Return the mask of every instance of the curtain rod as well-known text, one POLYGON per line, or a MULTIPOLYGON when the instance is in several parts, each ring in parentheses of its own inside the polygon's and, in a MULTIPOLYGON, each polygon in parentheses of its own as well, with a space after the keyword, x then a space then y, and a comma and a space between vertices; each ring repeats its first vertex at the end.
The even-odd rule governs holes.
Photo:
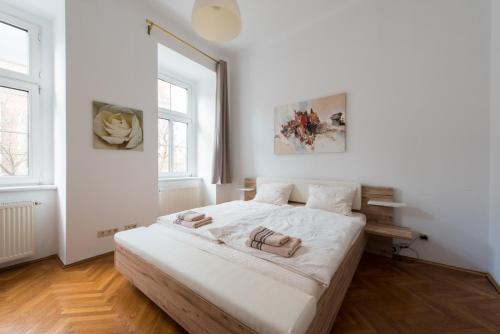
POLYGON ((216 63, 220 62, 219 61, 193 45, 190 43, 179 37, 173 33, 159 25, 155 23, 149 19, 146 19, 147 27, 147 31, 148 35, 151 35, 151 32, 154 27, 158 28, 161 31, 194 50, 208 58, 216 63))

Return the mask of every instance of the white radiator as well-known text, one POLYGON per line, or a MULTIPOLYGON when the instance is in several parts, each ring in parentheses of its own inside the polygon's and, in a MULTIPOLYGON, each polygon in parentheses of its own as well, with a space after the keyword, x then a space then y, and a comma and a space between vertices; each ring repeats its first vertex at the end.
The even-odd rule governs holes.
POLYGON ((35 251, 34 224, 34 206, 40 203, 28 201, 24 202, 0 203, 0 263, 7 262, 34 255, 35 251))
POLYGON ((194 208, 201 206, 200 199, 200 190, 198 186, 193 187, 189 187, 175 188, 165 188, 160 190, 159 199, 159 205, 160 215, 164 215, 173 213, 194 208))

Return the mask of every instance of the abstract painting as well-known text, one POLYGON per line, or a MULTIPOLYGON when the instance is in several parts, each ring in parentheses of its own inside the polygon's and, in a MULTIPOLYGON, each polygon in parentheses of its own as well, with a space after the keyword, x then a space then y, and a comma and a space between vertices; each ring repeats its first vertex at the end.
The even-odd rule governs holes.
POLYGON ((93 130, 94 136, 93 144, 94 148, 99 149, 130 150, 139 151, 143 151, 143 112, 140 110, 99 102, 93 101, 93 130))
POLYGON ((280 106, 275 108, 275 124, 274 147, 275 154, 298 154, 315 153, 338 152, 345 152, 346 146, 346 93, 296 103, 288 105, 280 106))

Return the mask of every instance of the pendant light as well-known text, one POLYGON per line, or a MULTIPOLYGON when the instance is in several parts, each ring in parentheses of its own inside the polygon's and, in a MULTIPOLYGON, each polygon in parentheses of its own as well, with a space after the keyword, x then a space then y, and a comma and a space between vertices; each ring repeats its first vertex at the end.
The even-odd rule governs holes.
POLYGON ((195 32, 202 37, 210 41, 217 42, 227 42, 237 37, 241 31, 241 18, 239 8, 236 0, 196 0, 192 12, 192 26, 195 32))

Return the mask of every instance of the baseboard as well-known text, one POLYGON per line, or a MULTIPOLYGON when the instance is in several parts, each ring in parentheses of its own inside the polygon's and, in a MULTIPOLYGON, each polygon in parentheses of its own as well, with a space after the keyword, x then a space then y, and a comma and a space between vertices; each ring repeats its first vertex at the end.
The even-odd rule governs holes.
POLYGON ((420 263, 425 264, 436 266, 447 269, 458 271, 475 275, 487 278, 490 283, 500 295, 500 287, 496 281, 490 273, 478 271, 450 265, 440 263, 427 260, 418 259, 402 255, 397 255, 393 258, 397 260, 402 260, 408 262, 420 263))
POLYGON ((55 259, 61 268, 64 269, 68 268, 88 262, 104 257, 114 254, 114 251, 110 251, 99 255, 69 264, 65 265, 59 257, 57 253, 49 256, 37 259, 19 263, 12 265, 0 268, 0 272, 3 272, 22 267, 27 266, 31 264, 51 259, 55 259))
POLYGON ((402 260, 408 262, 414 262, 432 265, 452 270, 459 271, 463 272, 480 276, 487 276, 488 273, 470 269, 468 269, 461 267, 449 265, 432 261, 420 259, 417 259, 412 257, 401 255, 395 255, 393 258, 397 260, 402 260))
POLYGON ((58 256, 57 258, 59 263, 63 269, 69 268, 75 266, 82 264, 101 258, 114 254, 114 251, 110 251, 99 255, 84 259, 67 265, 62 262, 58 256))
POLYGON ((492 284, 499 294, 500 294, 500 287, 495 279, 491 274, 487 273, 487 275, 486 275, 490 283, 492 284))
POLYGON ((37 259, 32 260, 24 262, 18 263, 8 266, 0 268, 0 272, 5 272, 10 270, 15 269, 22 267, 27 266, 31 264, 47 260, 51 259, 55 259, 60 261, 56 253, 48 256, 37 259))

